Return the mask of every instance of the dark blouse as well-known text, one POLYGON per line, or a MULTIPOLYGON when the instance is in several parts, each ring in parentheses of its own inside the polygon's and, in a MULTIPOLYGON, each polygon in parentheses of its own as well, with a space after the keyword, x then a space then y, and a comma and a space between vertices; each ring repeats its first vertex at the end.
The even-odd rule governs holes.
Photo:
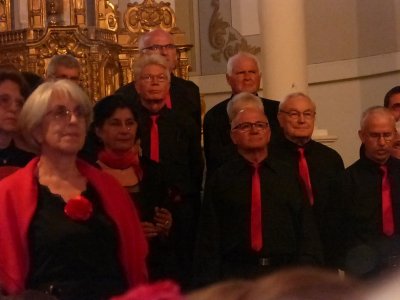
POLYGON ((89 185, 86 191, 81 194, 93 203, 93 215, 86 221, 75 221, 69 218, 64 212, 65 201, 58 195, 54 194, 45 186, 38 184, 38 205, 29 230, 30 264, 30 271, 27 282, 27 288, 51 292, 61 299, 107 299, 112 295, 120 294, 128 287, 118 260, 117 247, 118 243, 115 226, 109 217, 105 214, 94 188, 89 185))

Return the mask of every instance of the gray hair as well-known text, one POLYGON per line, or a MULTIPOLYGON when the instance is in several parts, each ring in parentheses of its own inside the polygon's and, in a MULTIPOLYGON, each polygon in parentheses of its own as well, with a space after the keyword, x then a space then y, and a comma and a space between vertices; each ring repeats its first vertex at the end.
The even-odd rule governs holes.
POLYGON ((246 108, 253 108, 261 110, 264 114, 264 107, 262 102, 260 98, 257 96, 253 94, 247 92, 243 92, 233 96, 231 100, 228 102, 227 107, 227 113, 230 121, 232 121, 237 115, 240 111, 246 108))
POLYGON ((138 47, 140 52, 142 52, 146 46, 146 42, 150 39, 154 37, 152 36, 163 35, 167 36, 171 39, 171 43, 174 44, 173 38, 171 34, 168 32, 162 29, 155 29, 145 33, 139 37, 138 42, 138 47))
POLYGON ((295 93, 291 93, 285 96, 283 100, 280 102, 279 106, 279 110, 283 110, 287 102, 293 98, 300 97, 302 97, 308 99, 311 103, 315 111, 316 107, 316 105, 315 104, 309 96, 301 92, 293 92, 295 93))
POLYGON ((92 117, 92 105, 86 93, 74 82, 66 79, 55 81, 49 81, 42 84, 37 88, 34 91, 28 98, 23 107, 19 119, 19 127, 24 138, 31 147, 34 152, 39 152, 41 147, 39 141, 36 140, 33 133, 41 124, 55 93, 64 97, 68 97, 81 106, 85 113, 86 127, 89 127, 92 117))
POLYGON ((362 132, 365 128, 367 122, 372 115, 377 115, 386 116, 393 121, 393 127, 395 131, 396 122, 394 117, 390 110, 390 109, 387 108, 382 106, 373 106, 368 108, 362 113, 360 121, 360 128, 362 132))
POLYGON ((80 64, 78 60, 74 57, 71 55, 66 54, 68 55, 57 55, 53 56, 48 65, 46 72, 46 78, 54 78, 58 66, 63 66, 70 69, 76 69, 80 70, 80 64))
POLYGON ((156 54, 151 54, 153 55, 148 55, 140 56, 136 62, 135 61, 134 68, 133 68, 135 80, 140 77, 143 68, 149 65, 158 65, 164 68, 165 69, 164 73, 166 77, 170 80, 170 75, 168 63, 164 57, 160 55, 156 54))
POLYGON ((238 52, 238 53, 232 56, 228 59, 227 66, 227 73, 230 77, 232 74, 234 65, 239 59, 244 57, 247 58, 254 60, 257 66, 259 73, 260 71, 260 63, 257 57, 254 55, 250 53, 246 52, 238 52))

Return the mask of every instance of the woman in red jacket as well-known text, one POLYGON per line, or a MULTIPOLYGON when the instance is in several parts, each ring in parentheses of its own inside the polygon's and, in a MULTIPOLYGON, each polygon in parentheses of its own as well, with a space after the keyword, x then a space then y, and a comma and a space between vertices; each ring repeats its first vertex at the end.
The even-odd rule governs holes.
POLYGON ((147 270, 145 264, 147 245, 135 208, 127 193, 113 177, 100 171, 86 163, 77 159, 77 153, 83 146, 87 128, 91 118, 91 104, 85 93, 74 83, 68 79, 45 83, 38 87, 28 99, 23 108, 20 118, 20 126, 25 139, 40 156, 25 167, 0 182, 0 287, 8 294, 17 294, 27 289, 37 290, 52 294, 61 299, 106 299, 147 280, 147 270))

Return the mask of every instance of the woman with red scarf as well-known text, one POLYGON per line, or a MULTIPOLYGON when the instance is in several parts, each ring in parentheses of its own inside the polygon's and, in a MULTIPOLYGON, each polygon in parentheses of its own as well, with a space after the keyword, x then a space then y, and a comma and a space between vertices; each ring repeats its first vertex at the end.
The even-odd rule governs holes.
POLYGON ((161 174, 160 166, 155 162, 140 156, 140 148, 138 136, 138 124, 135 111, 131 103, 118 95, 111 95, 97 102, 94 108, 94 115, 93 128, 99 140, 100 147, 97 157, 97 163, 103 171, 112 175, 126 188, 138 208, 144 232, 149 242, 150 250, 148 261, 150 280, 173 277, 174 259, 170 243, 170 232, 172 224, 172 218, 168 198, 168 191, 161 174))
POLYGON ((26 141, 39 156, 31 161, 27 166, 17 171, 0 182, 0 290, 11 295, 19 294, 29 289, 41 291, 55 296, 59 299, 106 299, 122 293, 128 289, 147 281, 147 271, 145 263, 147 252, 147 244, 134 206, 128 194, 113 177, 77 158, 77 153, 83 146, 92 111, 91 104, 87 96, 80 87, 69 79, 43 83, 32 94, 25 103, 20 116, 20 127, 26 141))

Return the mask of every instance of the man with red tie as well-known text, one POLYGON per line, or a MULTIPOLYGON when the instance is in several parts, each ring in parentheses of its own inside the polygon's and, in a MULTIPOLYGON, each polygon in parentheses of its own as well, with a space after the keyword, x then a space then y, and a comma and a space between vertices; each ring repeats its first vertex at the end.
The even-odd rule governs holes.
POLYGON ((175 112, 166 107, 165 98, 169 91, 170 85, 170 75, 166 59, 158 54, 141 56, 134 65, 135 86, 139 96, 139 105, 137 109, 139 120, 139 133, 142 155, 154 161, 158 162, 165 181, 168 185, 171 193, 169 207, 173 215, 174 224, 172 225, 171 234, 172 243, 178 259, 177 273, 174 277, 183 287, 187 287, 190 276, 197 218, 200 207, 200 195, 203 166, 201 149, 200 136, 197 126, 192 118, 175 112))
POLYGON ((398 268, 398 260, 400 256, 400 241, 399 237, 400 227, 400 161, 390 156, 390 152, 396 135, 395 120, 390 110, 383 107, 377 106, 369 108, 363 113, 360 124, 359 137, 365 147, 360 159, 346 169, 346 186, 348 207, 347 211, 348 219, 348 249, 346 259, 346 270, 354 275, 365 278, 370 278, 390 269, 398 268))
MULTIPOLYGON (((167 62, 168 70, 170 73, 170 87, 169 91, 166 95, 166 107, 176 112, 192 118, 198 126, 199 134, 201 131, 201 103, 199 89, 197 85, 191 81, 175 76, 173 73, 177 65, 177 50, 175 45, 173 36, 168 32, 161 29, 156 29, 151 31, 147 32, 140 36, 138 43, 139 50, 141 55, 150 55, 157 54, 163 56, 167 62)), ((116 91, 119 94, 136 104, 139 102, 138 92, 135 88, 135 82, 130 82, 116 91)))
POLYGON ((334 150, 312 139, 316 113, 316 106, 308 96, 302 93, 293 93, 286 96, 279 106, 278 119, 283 132, 283 138, 273 141, 270 146, 270 156, 287 162, 296 173, 298 180, 302 187, 303 194, 308 200, 313 209, 320 234, 323 247, 324 259, 324 266, 335 269, 341 268, 344 253, 343 244, 344 216, 343 209, 343 186, 344 164, 339 154, 334 150))
POLYGON ((197 286, 229 278, 247 278, 267 273, 282 267, 304 263, 318 263, 321 253, 319 238, 309 202, 302 196, 299 183, 291 167, 269 157, 267 146, 270 140, 271 132, 260 98, 249 93, 241 93, 234 96, 228 105, 228 115, 231 120, 231 138, 237 149, 236 156, 215 171, 207 181, 201 214, 195 258, 195 276, 197 286))

